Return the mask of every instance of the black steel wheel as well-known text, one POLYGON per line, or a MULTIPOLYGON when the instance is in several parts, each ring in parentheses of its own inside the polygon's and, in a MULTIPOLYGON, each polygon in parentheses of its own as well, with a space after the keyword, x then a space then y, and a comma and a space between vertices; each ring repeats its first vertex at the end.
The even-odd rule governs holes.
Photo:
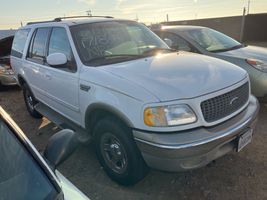
POLYGON ((99 161, 103 168, 110 178, 120 184, 125 185, 132 185, 144 178, 148 171, 148 168, 133 138, 131 130, 123 123, 115 117, 109 116, 102 119, 97 123, 94 129, 94 134, 93 132, 95 142, 94 142, 97 155, 99 161))
POLYGON ((37 102, 28 85, 26 84, 24 84, 23 87, 23 94, 26 107, 30 115, 35 118, 42 118, 42 115, 38 112, 35 110, 35 105, 39 102, 37 102))

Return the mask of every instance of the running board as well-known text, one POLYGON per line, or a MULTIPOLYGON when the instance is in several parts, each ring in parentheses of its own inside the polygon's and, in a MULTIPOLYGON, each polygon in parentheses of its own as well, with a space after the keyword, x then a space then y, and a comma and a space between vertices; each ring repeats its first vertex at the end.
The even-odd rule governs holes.
POLYGON ((91 138, 89 134, 86 131, 86 130, 74 123, 70 120, 63 116, 57 112, 53 110, 44 104, 43 103, 39 103, 35 105, 35 110, 37 111, 52 122, 56 124, 59 128, 64 129, 68 129, 73 130, 77 134, 79 141, 83 143, 88 142, 89 142, 91 138))

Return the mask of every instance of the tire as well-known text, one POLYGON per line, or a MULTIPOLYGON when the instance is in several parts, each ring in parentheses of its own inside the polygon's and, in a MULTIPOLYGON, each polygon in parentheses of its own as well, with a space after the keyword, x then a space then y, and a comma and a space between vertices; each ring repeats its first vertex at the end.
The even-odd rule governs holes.
POLYGON ((142 157, 142 156, 136 144, 133 139, 131 130, 120 121, 113 117, 107 117, 100 120, 96 125, 94 129, 94 133, 95 145, 96 153, 100 163, 109 177, 116 182, 122 185, 128 186, 133 185, 139 181, 144 178, 148 171, 148 168, 142 157))
POLYGON ((24 101, 27 109, 29 113, 33 118, 37 118, 38 119, 42 118, 42 115, 38 112, 36 111, 34 107, 38 102, 35 98, 30 89, 28 85, 26 84, 24 84, 22 88, 23 90, 24 101))

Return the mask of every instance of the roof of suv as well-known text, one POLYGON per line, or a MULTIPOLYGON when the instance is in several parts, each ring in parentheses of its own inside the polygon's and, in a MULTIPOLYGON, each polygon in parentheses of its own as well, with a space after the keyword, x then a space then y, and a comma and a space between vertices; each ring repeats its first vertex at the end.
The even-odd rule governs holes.
POLYGON ((82 18, 78 17, 80 18, 65 18, 67 19, 61 18, 63 19, 57 18, 60 20, 55 19, 55 20, 39 22, 32 22, 28 23, 25 27, 26 27, 44 26, 53 24, 57 25, 62 24, 69 26, 71 26, 81 24, 92 23, 96 22, 113 21, 117 20, 116 21, 120 20, 121 21, 123 19, 116 19, 109 17, 86 17, 82 18))

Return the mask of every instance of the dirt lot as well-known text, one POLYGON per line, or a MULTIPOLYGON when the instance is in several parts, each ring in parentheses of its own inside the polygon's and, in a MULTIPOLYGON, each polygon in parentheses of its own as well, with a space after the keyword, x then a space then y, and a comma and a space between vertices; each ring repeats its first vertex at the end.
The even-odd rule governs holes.
MULTIPOLYGON (((81 146, 59 169, 67 177, 92 199, 98 199, 123 200, 127 199, 131 200, 142 199, 166 199, 170 200, 175 199, 208 199, 213 200, 217 199, 221 200, 236 199, 247 199, 251 200, 258 199, 267 199, 267 156, 266 151, 267 137, 266 133, 267 127, 267 106, 262 104, 259 117, 259 120, 252 143, 239 153, 235 153, 229 154, 210 165, 204 168, 184 173, 168 173, 151 170, 147 177, 135 186, 126 188, 118 185, 109 179, 101 168, 97 161, 92 147, 81 146)), ((13 118, 36 146, 39 149, 43 149, 49 137, 58 129, 46 119, 38 120, 31 118, 27 112, 24 104, 21 91, 16 88, 10 88, 5 91, 0 92, 0 104, 13 118)))

